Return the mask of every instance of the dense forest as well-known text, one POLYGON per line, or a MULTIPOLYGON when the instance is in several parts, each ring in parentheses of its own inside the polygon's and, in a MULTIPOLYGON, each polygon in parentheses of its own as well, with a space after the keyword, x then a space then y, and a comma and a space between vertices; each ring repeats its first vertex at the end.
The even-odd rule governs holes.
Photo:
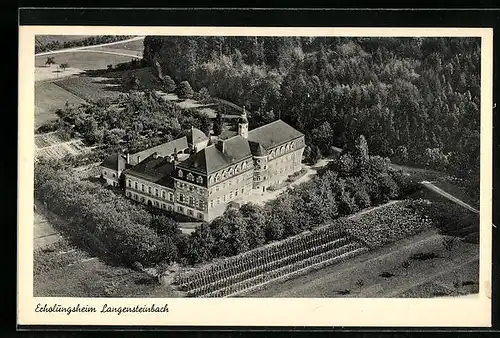
POLYGON ((355 138, 364 134, 372 153, 385 157, 390 157, 392 161, 430 167, 467 179, 470 186, 478 189, 479 175, 480 71, 480 38, 375 38, 305 37, 159 37, 148 36, 145 40, 144 58, 151 64, 159 78, 169 74, 176 82, 188 80, 195 91, 206 87, 211 95, 232 101, 249 108, 251 128, 261 125, 279 117, 305 133, 309 149, 328 157, 332 152, 332 146, 352 148, 355 138))

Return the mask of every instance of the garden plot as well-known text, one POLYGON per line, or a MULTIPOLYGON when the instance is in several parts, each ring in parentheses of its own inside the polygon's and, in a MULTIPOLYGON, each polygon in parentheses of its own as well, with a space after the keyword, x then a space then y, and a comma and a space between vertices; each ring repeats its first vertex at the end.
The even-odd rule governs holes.
POLYGON ((81 139, 76 139, 65 141, 55 132, 51 133, 35 135, 35 148, 36 157, 39 158, 51 159, 56 160, 64 158, 67 155, 77 155, 89 152, 91 148, 86 146, 81 139))

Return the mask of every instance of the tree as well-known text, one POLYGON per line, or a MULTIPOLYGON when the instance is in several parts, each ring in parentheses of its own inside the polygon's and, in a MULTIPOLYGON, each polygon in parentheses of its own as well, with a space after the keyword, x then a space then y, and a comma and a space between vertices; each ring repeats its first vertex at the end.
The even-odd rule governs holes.
POLYGON ((162 82, 163 90, 168 93, 175 92, 177 86, 175 82, 170 76, 166 75, 164 76, 163 77, 162 82))
POLYGON ((188 81, 184 81, 180 82, 178 87, 177 90, 177 94, 179 98, 184 99, 190 98, 193 96, 194 92, 190 85, 188 81))
POLYGON ((222 115, 220 111, 218 111, 216 117, 216 118, 213 124, 213 134, 216 136, 220 135, 222 133, 223 123, 222 115))
POLYGON ((66 71, 64 70, 69 67, 68 63, 63 63, 59 65, 59 67, 62 71, 66 71))

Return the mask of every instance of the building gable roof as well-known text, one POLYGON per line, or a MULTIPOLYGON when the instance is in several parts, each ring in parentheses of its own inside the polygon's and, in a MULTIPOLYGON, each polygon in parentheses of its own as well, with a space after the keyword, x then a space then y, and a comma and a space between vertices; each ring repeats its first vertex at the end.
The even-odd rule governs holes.
POLYGON ((248 140, 254 142, 258 143, 267 150, 297 138, 304 135, 303 134, 280 119, 255 129, 248 131, 248 140))

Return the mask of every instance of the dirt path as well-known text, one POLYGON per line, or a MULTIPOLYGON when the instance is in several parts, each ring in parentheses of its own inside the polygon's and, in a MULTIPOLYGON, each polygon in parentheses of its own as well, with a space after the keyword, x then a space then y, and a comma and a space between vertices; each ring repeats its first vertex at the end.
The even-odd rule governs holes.
MULTIPOLYGON (((129 39, 123 40, 107 43, 95 45, 70 48, 65 49, 57 50, 35 54, 35 56, 40 56, 69 52, 75 52, 89 49, 93 48, 110 46, 129 42, 144 39, 144 36, 137 36, 139 37, 134 37, 129 39)), ((129 56, 131 55, 127 55, 125 56, 129 56)), ((133 56, 136 57, 138 56, 133 56)))
POLYGON ((459 199, 436 186, 430 182, 426 181, 422 181, 421 183, 428 188, 436 192, 446 198, 458 204, 475 213, 479 213, 479 211, 468 204, 459 199))

